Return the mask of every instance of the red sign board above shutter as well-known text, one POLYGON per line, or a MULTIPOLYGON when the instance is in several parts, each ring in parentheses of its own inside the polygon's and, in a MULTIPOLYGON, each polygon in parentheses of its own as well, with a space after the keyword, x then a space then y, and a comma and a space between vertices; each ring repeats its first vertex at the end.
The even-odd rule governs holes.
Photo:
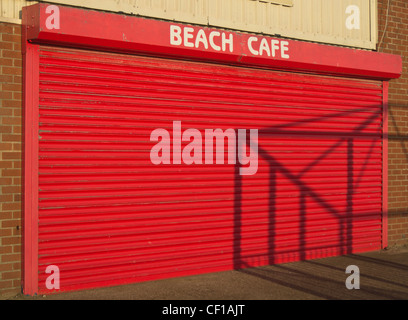
POLYGON ((282 69, 303 71, 352 76, 377 79, 388 79, 397 78, 401 75, 402 67, 402 58, 398 56, 382 53, 283 39, 278 39, 211 28, 186 25, 137 17, 47 4, 41 3, 25 8, 23 21, 27 26, 27 40, 38 43, 57 43, 61 45, 68 45, 81 46, 85 48, 99 48, 112 51, 133 52, 175 57, 191 58, 216 61, 226 63, 233 63, 282 69))

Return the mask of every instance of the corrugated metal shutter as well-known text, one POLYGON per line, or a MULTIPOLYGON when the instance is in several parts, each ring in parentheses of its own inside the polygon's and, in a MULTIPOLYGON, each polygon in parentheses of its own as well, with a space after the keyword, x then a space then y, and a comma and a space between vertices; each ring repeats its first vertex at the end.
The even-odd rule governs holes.
POLYGON ((60 268, 61 290, 72 290, 201 273, 372 250, 381 249, 382 188, 382 87, 380 82, 270 71, 266 70, 134 56, 42 47, 40 54, 39 195, 39 292, 45 292, 46 266, 55 264, 60 268), (238 165, 153 165, 150 159, 150 150, 157 142, 150 141, 151 132, 160 127, 172 132, 173 121, 181 121, 182 129, 197 128, 204 136, 204 129, 259 129, 259 166, 256 175, 240 176, 238 165))

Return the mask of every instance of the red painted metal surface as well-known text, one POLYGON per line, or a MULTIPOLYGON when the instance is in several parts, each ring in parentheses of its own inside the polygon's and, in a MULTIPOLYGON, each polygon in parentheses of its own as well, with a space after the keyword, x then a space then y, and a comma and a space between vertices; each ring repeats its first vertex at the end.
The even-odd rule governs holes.
POLYGON ((45 267, 56 264, 60 269, 61 290, 73 290, 255 266, 380 249, 382 245, 383 149, 383 88, 381 82, 300 74, 155 58, 42 47, 40 54, 39 119, 38 292, 47 293, 45 267), (257 173, 251 176, 240 176, 238 165, 152 165, 149 152, 156 143, 149 140, 151 131, 165 127, 171 134, 173 121, 181 121, 182 129, 195 128, 203 134, 205 129, 259 129, 259 165, 257 173))
POLYGON ((388 98, 389 82, 383 82, 383 200, 382 198, 383 206, 383 227, 382 225, 383 232, 383 236, 382 247, 385 248, 388 246, 388 147, 389 143, 388 130, 388 98))
POLYGON ((24 23, 28 28, 28 40, 39 43, 50 43, 68 46, 87 48, 96 48, 111 51, 121 51, 143 53, 151 55, 169 56, 179 58, 190 58, 230 63, 300 71, 384 79, 398 78, 401 74, 402 68, 402 60, 399 56, 369 51, 290 40, 279 39, 204 27, 192 26, 144 18, 62 6, 58 6, 59 10, 59 21, 58 28, 47 26, 47 22, 54 13, 50 10, 47 14, 48 3, 39 3, 25 8, 29 18, 24 23), (185 26, 190 38, 185 39, 178 45, 171 44, 171 26, 180 27, 184 36, 185 26), (283 42, 288 49, 285 53, 288 57, 282 57, 281 51, 277 50, 275 57, 272 57, 272 41, 283 42), (256 39, 250 44, 257 53, 263 40, 269 48, 270 57, 265 50, 262 56, 255 54, 249 47, 250 36, 256 39), (195 45, 200 30, 204 32, 207 43, 207 48, 202 40, 195 45), (224 40, 225 48, 222 47, 222 33, 226 39, 233 39, 231 48, 228 42, 224 40), (217 36, 213 38, 215 46, 209 45, 211 32, 217 36))
POLYGON ((24 118, 24 152, 25 156, 24 167, 24 201, 24 211, 23 222, 24 238, 23 247, 24 257, 23 262, 24 266, 23 281, 23 292, 30 295, 35 294, 38 289, 38 175, 38 144, 39 110, 38 106, 39 96, 39 45, 26 44, 24 48, 24 79, 23 83, 24 87, 24 103, 25 107, 24 118))

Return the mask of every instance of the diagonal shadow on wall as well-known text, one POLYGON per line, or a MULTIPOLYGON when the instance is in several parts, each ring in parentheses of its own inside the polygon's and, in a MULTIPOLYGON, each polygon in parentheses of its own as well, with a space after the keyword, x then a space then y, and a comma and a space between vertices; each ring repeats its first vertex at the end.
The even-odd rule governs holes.
MULTIPOLYGON (((260 144, 258 146, 259 155, 267 165, 269 171, 268 182, 268 224, 267 259, 269 266, 277 263, 276 255, 279 248, 276 242, 277 228, 277 211, 276 196, 278 192, 277 175, 281 175, 297 188, 299 196, 297 198, 298 204, 299 226, 298 249, 299 255, 296 260, 307 260, 307 233, 308 211, 307 204, 309 199, 316 202, 328 213, 337 220, 339 231, 337 243, 341 255, 353 253, 353 205, 355 189, 361 182, 361 176, 356 178, 354 170, 355 158, 355 141, 356 137, 361 140, 372 141, 368 149, 368 154, 361 165, 361 171, 365 170, 368 164, 370 155, 374 148, 375 143, 382 139, 382 133, 364 130, 368 126, 381 119, 381 113, 374 113, 354 128, 352 132, 330 131, 323 133, 325 138, 334 141, 325 151, 321 153, 299 172, 294 172, 282 161, 260 144), (302 180, 304 175, 317 166, 341 146, 347 150, 347 159, 345 164, 347 179, 346 206, 346 213, 340 211, 306 181, 302 180)), ((257 277, 256 271, 250 269, 240 270, 252 266, 245 261, 242 249, 244 241, 242 235, 244 213, 242 204, 243 198, 243 178, 239 173, 240 166, 238 160, 235 169, 234 227, 234 251, 233 255, 234 269, 257 277)), ((289 135, 294 138, 315 138, 323 135, 321 131, 311 129, 303 130, 295 130, 305 122, 300 120, 259 130, 259 140, 276 136, 289 135)), ((353 111, 341 112, 331 115, 331 117, 339 117, 352 116, 353 112, 361 112, 373 110, 361 108, 353 111)), ((292 286, 298 289, 307 290, 307 288, 300 287, 293 283, 273 278, 273 281, 292 286)), ((327 120, 327 117, 317 117, 306 121, 314 124, 318 127, 321 121, 327 120)), ((336 297, 329 294, 321 297, 331 299, 336 297)), ((269 276, 259 274, 260 278, 269 276)), ((249 145, 249 137, 247 137, 247 145, 249 145)))

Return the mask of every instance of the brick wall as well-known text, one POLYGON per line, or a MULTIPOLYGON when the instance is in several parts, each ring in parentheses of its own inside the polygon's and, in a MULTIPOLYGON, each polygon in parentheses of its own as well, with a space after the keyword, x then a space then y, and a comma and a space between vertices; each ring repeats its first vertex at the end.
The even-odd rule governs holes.
POLYGON ((383 38, 382 42, 379 45, 378 51, 383 52, 400 55, 403 59, 403 73, 401 78, 390 82, 389 97, 389 176, 389 246, 408 245, 408 2, 405 0, 391 0, 388 12, 388 22, 387 17, 388 0, 378 0, 379 4, 379 41, 383 38))
POLYGON ((21 43, 21 26, 0 22, 0 120, 1 124, 0 129, 0 237, 0 297, 16 294, 21 291, 21 210, 21 173, 22 157, 21 153, 22 141, 21 131, 22 127, 22 66, 21 43))

